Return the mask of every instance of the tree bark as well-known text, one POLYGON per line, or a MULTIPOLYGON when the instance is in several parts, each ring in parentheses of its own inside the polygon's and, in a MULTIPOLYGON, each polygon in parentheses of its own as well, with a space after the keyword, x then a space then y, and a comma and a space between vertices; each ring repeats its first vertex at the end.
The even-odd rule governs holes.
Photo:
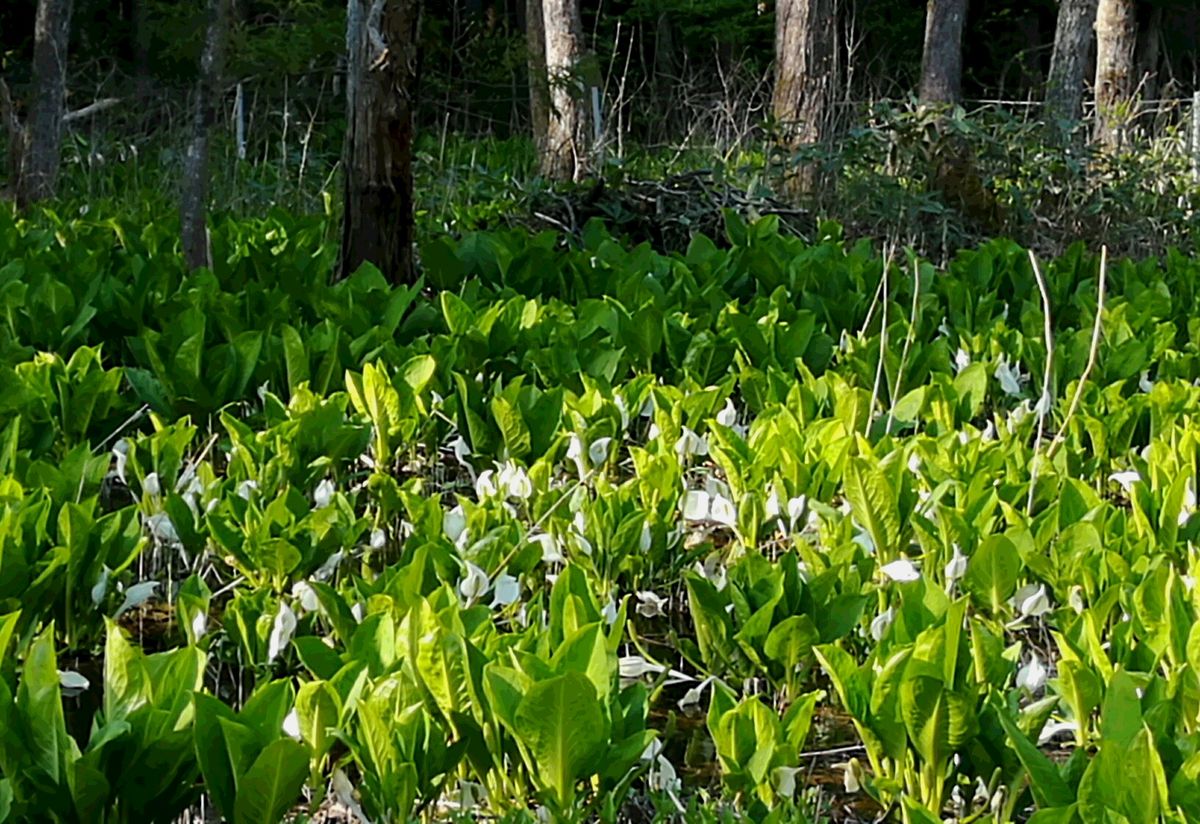
MULTIPOLYGON (((836 8, 834 0, 779 0, 776 9, 775 44, 775 84, 772 103, 773 113, 781 128, 786 147, 790 149, 821 143, 827 138, 832 121, 831 105, 834 98, 836 77, 834 69, 836 8)), ((818 184, 818 167, 806 163, 792 179, 792 187, 802 193, 814 191, 818 184)))
POLYGON ((216 119, 227 14, 227 0, 209 0, 207 29, 197 85, 192 134, 185 158, 183 188, 181 199, 181 238, 185 262, 190 269, 212 268, 211 247, 207 223, 209 184, 209 140, 211 128, 216 119))
POLYGON ((1064 133, 1082 118, 1082 105, 1088 60, 1094 35, 1094 23, 1096 18, 1097 0, 1062 0, 1059 9, 1049 75, 1044 101, 1046 122, 1061 127, 1064 133))
POLYGON ((1135 0, 1099 0, 1096 19, 1097 59, 1095 90, 1096 120, 1095 139, 1104 149, 1117 150, 1126 142, 1127 130, 1132 117, 1131 105, 1134 92, 1134 77, 1136 64, 1137 26, 1135 0))
POLYGON ((340 273, 344 277, 354 273, 365 261, 374 264, 394 283, 412 282, 415 276, 413 254, 413 187, 412 172, 414 137, 413 117, 419 84, 419 36, 422 0, 349 0, 347 23, 348 70, 347 75, 347 130, 344 169, 344 210, 340 273))
POLYGON ((39 0, 35 23, 32 102, 16 188, 16 200, 18 207, 23 209, 36 202, 53 196, 56 188, 61 155, 68 47, 72 5, 71 0, 39 0))
POLYGON ((928 0, 919 100, 923 104, 939 104, 958 103, 961 97, 962 57, 962 36, 967 10, 967 0, 928 0))
POLYGON ((591 104, 592 86, 587 75, 592 67, 586 65, 589 56, 584 42, 579 0, 543 0, 546 58, 551 107, 545 151, 541 158, 541 172, 551 179, 580 181, 590 173, 592 164, 592 129, 591 104))
POLYGON ((543 5, 542 0, 525 0, 526 36, 532 134, 538 157, 542 157, 546 150, 550 102, 546 58, 546 44, 543 5))

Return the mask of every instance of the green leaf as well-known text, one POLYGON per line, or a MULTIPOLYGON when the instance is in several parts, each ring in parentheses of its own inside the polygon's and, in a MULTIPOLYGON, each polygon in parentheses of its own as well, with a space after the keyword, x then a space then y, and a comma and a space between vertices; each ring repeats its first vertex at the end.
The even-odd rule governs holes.
POLYGON ((1011 539, 1003 535, 992 535, 985 540, 970 558, 966 575, 963 580, 963 586, 973 597, 978 605, 988 608, 994 617, 999 615, 1014 592, 1020 575, 1021 565, 1019 553, 1011 539))
POLYGON ((54 645, 54 627, 52 623, 33 643, 26 657, 17 696, 17 703, 28 719, 28 740, 30 763, 42 772, 54 783, 65 788, 67 780, 66 770, 74 746, 66 731, 54 645))
POLYGON ((1018 757, 1028 774, 1035 802, 1042 809, 1068 806, 1074 802, 1074 794, 1062 778, 1056 765, 1031 742, 1005 710, 999 709, 996 713, 1006 734, 1018 757))
POLYGON ((900 526, 896 496, 883 474, 864 458, 852 458, 846 468, 844 479, 845 495, 850 504, 854 517, 870 536, 880 557, 889 559, 899 539, 900 526))
POLYGON ((515 724, 517 735, 530 750, 542 772, 540 779, 551 791, 560 810, 566 810, 573 803, 576 781, 595 772, 607 735, 595 688, 585 674, 569 672, 534 685, 521 701, 516 713, 515 724))
POLYGON ((280 738, 266 746, 239 783, 234 819, 235 824, 276 824, 296 804, 308 772, 309 753, 305 746, 288 738, 280 738))
POLYGON ((309 363, 309 356, 298 331, 292 325, 284 324, 281 329, 281 336, 283 345, 288 384, 290 394, 294 395, 300 384, 306 382, 310 379, 309 363))

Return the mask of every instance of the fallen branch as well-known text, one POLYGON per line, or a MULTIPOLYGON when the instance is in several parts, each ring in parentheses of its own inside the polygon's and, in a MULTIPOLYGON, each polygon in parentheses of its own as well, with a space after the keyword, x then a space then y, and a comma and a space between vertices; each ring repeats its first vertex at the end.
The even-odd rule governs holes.
POLYGON ((121 98, 110 97, 100 99, 80 109, 66 113, 64 116, 64 123, 70 123, 88 118, 106 110, 113 108, 123 101, 121 98))

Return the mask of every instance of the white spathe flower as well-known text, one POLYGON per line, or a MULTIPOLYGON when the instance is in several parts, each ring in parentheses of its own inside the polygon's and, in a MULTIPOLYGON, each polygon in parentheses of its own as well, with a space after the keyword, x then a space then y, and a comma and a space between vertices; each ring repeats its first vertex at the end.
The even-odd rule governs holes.
POLYGON ((735 506, 730 499, 722 495, 713 495, 710 500, 710 510, 709 515, 712 520, 723 525, 733 528, 737 526, 737 511, 735 506))
POLYGON ((793 799, 796 788, 796 775, 801 772, 803 768, 782 766, 774 769, 771 774, 771 781, 777 792, 782 797, 788 799, 793 799))
POLYGON ((269 637, 267 663, 274 661, 290 642, 297 626, 297 620, 295 614, 286 603, 281 602, 273 622, 272 630, 269 637))
POLYGON ((675 451, 681 459, 691 456, 706 456, 709 452, 707 440, 689 428, 684 426, 680 437, 675 443, 675 451))
POLYGON ((1072 610, 1077 614, 1081 614, 1085 610, 1085 606, 1082 587, 1078 585, 1073 585, 1069 591, 1068 596, 1068 603, 1072 610))
POLYGON ((59 683, 65 695, 71 696, 76 695, 86 690, 90 687, 90 681, 83 675, 75 671, 65 671, 59 670, 58 675, 59 683))
POLYGON ((542 533, 531 537, 530 540, 540 546, 542 554, 542 562, 547 564, 564 562, 565 559, 558 541, 554 536, 548 533, 542 533))
POLYGON ((1044 585, 1029 584, 1019 590, 1014 598, 1018 610, 1023 617, 1040 617, 1051 610, 1051 605, 1044 585))
POLYGON ((1047 678, 1047 671, 1035 651, 1031 656, 1030 660, 1019 669, 1016 678, 1016 688, 1025 690, 1031 694, 1035 694, 1043 688, 1047 678))
POLYGON ((644 553, 649 552, 653 544, 653 532, 648 522, 644 523, 642 528, 639 540, 639 549, 644 553))
POLYGON ((714 679, 714 676, 709 676, 695 686, 686 691, 684 695, 678 702, 678 706, 680 710, 685 710, 699 705, 704 690, 710 686, 714 679))
POLYGON ((1043 392, 1034 408, 1035 414, 1040 418, 1048 415, 1053 405, 1053 398, 1048 390, 1043 392))
POLYGON ((1021 372, 1019 364, 1012 366, 1003 357, 998 363, 994 373, 995 377, 999 382, 1002 390, 1008 395, 1017 397, 1022 394, 1021 383, 1028 380, 1028 375, 1021 372))
POLYGON ((652 591, 639 591, 635 594, 639 602, 636 611, 645 618, 653 618, 665 615, 664 606, 668 603, 667 599, 662 598, 652 591))
POLYGON ((126 612, 140 606, 151 598, 155 593, 160 584, 156 581, 151 580, 138 583, 125 590, 125 598, 118 610, 115 617, 119 617, 126 612))
POLYGON ((703 521, 708 519, 710 508, 710 497, 708 493, 702 490, 690 490, 685 493, 683 504, 683 517, 685 521, 703 521))
POLYGON ((874 555, 876 550, 873 537, 865 529, 861 527, 855 521, 854 525, 854 534, 851 541, 862 548, 868 555, 874 555))
POLYGON ((618 610, 616 602, 610 594, 606 603, 601 611, 602 616, 608 625, 612 625, 616 621, 618 614, 618 610))
POLYGON ((1194 478, 1188 477, 1185 482, 1185 487, 1183 499, 1179 515, 1177 519, 1178 525, 1182 526, 1186 523, 1192 514, 1196 512, 1197 508, 1197 499, 1194 478))
POLYGON ((635 680, 648 675, 657 675, 666 671, 668 677, 666 683, 670 684, 694 681, 693 678, 683 673, 649 661, 642 656, 632 655, 618 658, 619 678, 629 681, 635 680))
POLYGON ((592 465, 598 466, 604 464, 607 459, 610 445, 613 439, 610 437, 601 437, 592 442, 588 449, 588 457, 592 465))
POLYGON ((497 475, 497 480, 499 487, 508 497, 524 500, 532 496, 533 492, 532 482, 526 470, 510 461, 503 465, 497 475))
POLYGON ((126 439, 122 438, 115 443, 112 450, 115 465, 114 468, 114 473, 121 483, 127 485, 126 472, 126 468, 129 452, 131 447, 130 442, 126 439))
POLYGON ((467 522, 465 513, 461 505, 457 505, 443 515, 443 532, 452 543, 459 544, 467 534, 467 522))
POLYGON ((920 577, 920 572, 910 559, 900 558, 881 567, 881 572, 888 578, 893 581, 900 583, 908 583, 917 581, 920 577))
POLYGON ((630 421, 630 417, 627 404, 623 396, 619 394, 614 394, 613 400, 614 404, 618 410, 621 420, 622 431, 628 428, 630 421))
POLYGON ((297 710, 293 707, 285 717, 281 726, 282 731, 287 735, 297 741, 301 740, 300 720, 297 710))
POLYGON ((207 622, 208 618, 207 613, 199 610, 194 615, 190 624, 193 636, 197 642, 207 633, 207 622))
POLYGON ((181 545, 177 530, 166 512, 158 512, 146 518, 146 524, 153 539, 160 543, 172 545, 181 545))
POLYGON ((1078 727, 1077 723, 1073 721, 1061 721, 1057 722, 1052 722, 1044 725, 1038 737, 1038 742, 1039 746, 1044 745, 1059 735, 1066 733, 1073 733, 1077 731, 1078 727))
POLYGON ((654 791, 669 793, 677 793, 681 791, 682 785, 674 767, 666 757, 660 754, 655 757, 655 762, 648 774, 647 781, 649 788, 654 791))
POLYGON ((909 456, 907 463, 907 467, 908 471, 915 475, 920 475, 921 465, 921 458, 917 452, 913 452, 909 456))
POLYGON ((495 474, 494 470, 488 469, 480 473, 475 482, 476 498, 481 501, 485 499, 496 495, 498 491, 494 478, 495 474))
POLYGON ((1006 419, 1007 427, 1011 431, 1018 426, 1028 417, 1032 414, 1033 408, 1028 399, 1024 399, 1021 403, 1015 406, 1008 414, 1006 419))
POLYGON ((319 601, 316 591, 305 581, 297 581, 292 585, 291 592, 292 597, 298 602, 302 611, 307 612, 315 612, 319 607, 319 601))
POLYGON ((1143 370, 1140 372, 1138 385, 1141 392, 1145 393, 1149 393, 1153 390, 1154 382, 1150 380, 1148 370, 1143 370))
POLYGON ((519 600, 521 593, 521 586, 518 579, 506 572, 502 572, 495 579, 493 590, 493 599, 490 607, 504 607, 512 604, 519 600))
POLYGON ((737 411, 731 399, 726 399, 724 407, 717 413, 716 418, 717 422, 726 427, 733 427, 737 422, 737 411))
POLYGON ((251 500, 252 496, 259 488, 258 482, 254 480, 246 480, 239 483, 236 489, 236 495, 240 498, 247 501, 251 500))
POLYGON ((317 509, 325 508, 331 504, 336 490, 334 483, 329 479, 323 479, 318 485, 314 492, 314 504, 317 509))
POLYGON ((853 794, 858 793, 861 789, 861 779, 860 774, 861 768, 858 763, 857 759, 853 759, 843 765, 844 770, 843 775, 843 784, 845 792, 849 794, 853 794))
POLYGON ((876 643, 881 642, 894 621, 895 615, 894 607, 889 606, 887 609, 877 615, 871 622, 869 628, 869 632, 872 638, 876 643))
POLYGON ((579 478, 582 482, 587 473, 586 453, 587 453, 582 440, 577 433, 572 433, 568 443, 567 458, 575 464, 579 478))
POLYGON ((469 446, 463 437, 459 434, 449 445, 457 461, 462 465, 470 468, 469 459, 472 453, 469 446))
POLYGON ((968 564, 968 560, 967 556, 963 555, 958 544, 953 544, 953 558, 946 564, 944 572, 947 580, 951 582, 956 581, 964 577, 967 571, 968 564))
POLYGON ((143 489, 145 493, 153 497, 158 497, 161 493, 161 486, 159 476, 157 472, 152 472, 147 475, 143 481, 143 489))
POLYGON ((385 530, 381 528, 374 528, 370 534, 369 539, 369 548, 374 551, 381 551, 386 547, 387 537, 385 530))
POLYGON ((697 561, 695 567, 698 574, 721 592, 728 583, 726 568, 720 557, 714 553, 702 561, 697 561))
POLYGON ((472 604, 486 593, 489 587, 489 580, 487 574, 478 566, 469 560, 466 564, 466 575, 459 585, 459 591, 467 604, 472 604))
POLYGON ((981 433, 980 438, 983 443, 988 443, 996 439, 996 427, 993 421, 989 419, 986 424, 984 429, 981 433))
POLYGON ((339 550, 330 555, 313 574, 313 579, 320 581, 325 581, 331 578, 334 574, 344 558, 344 551, 339 550))
POLYGON ((960 347, 957 350, 954 357, 954 364, 956 373, 961 373, 971 362, 970 354, 964 349, 960 347))
POLYGON ((1134 484, 1142 481, 1139 471, 1133 470, 1126 470, 1113 473, 1109 477, 1109 479, 1119 484, 1127 495, 1131 492, 1134 484))
POLYGON ((99 606, 102 602, 107 592, 111 570, 106 566, 104 566, 96 583, 92 588, 90 592, 92 602, 94 606, 99 606))
POLYGON ((363 621, 365 613, 365 605, 361 602, 357 602, 351 606, 351 614, 357 623, 361 623, 363 621))

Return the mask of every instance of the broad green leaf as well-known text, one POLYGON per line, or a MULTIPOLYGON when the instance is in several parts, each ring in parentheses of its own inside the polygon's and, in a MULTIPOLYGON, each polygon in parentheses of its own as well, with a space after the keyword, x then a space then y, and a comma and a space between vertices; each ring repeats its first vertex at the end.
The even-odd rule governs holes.
POLYGON ((234 819, 235 824, 276 824, 298 802, 301 789, 308 774, 309 753, 305 746, 288 738, 281 738, 267 745, 244 776, 239 780, 234 819))
POLYGON ((547 786, 561 810, 566 810, 573 802, 576 782, 596 771, 607 736, 595 689, 587 676, 573 671, 536 684, 530 688, 518 706, 515 721, 517 735, 529 749, 542 771, 540 781, 547 786))
POLYGON ((966 575, 963 580, 963 586, 973 597, 977 604, 990 610, 993 616, 1000 615, 1007 601, 1014 594, 1020 574, 1021 563, 1019 554, 1011 539, 1003 535, 993 535, 986 538, 970 558, 966 575))
POLYGON ((846 468, 844 479, 845 495, 850 504, 854 517, 870 536, 880 557, 890 558, 899 540, 900 524, 895 493, 882 473, 864 458, 851 458, 846 468))

